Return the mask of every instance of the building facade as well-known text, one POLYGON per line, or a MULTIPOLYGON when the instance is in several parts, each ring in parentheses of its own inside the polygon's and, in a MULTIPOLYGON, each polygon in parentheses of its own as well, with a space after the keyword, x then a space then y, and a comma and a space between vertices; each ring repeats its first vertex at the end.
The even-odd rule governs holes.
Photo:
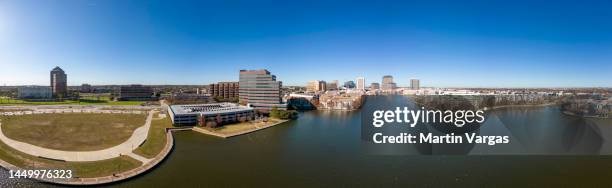
POLYGON ((264 111, 268 111, 275 107, 279 109, 286 109, 286 104, 283 104, 281 100, 281 92, 282 82, 276 80, 276 76, 271 74, 268 70, 263 69, 261 70, 240 70, 239 77, 239 103, 242 104, 248 105, 252 107, 257 110, 264 111))
POLYGON ((52 88, 47 86, 24 86, 18 88, 18 98, 23 99, 48 99, 52 98, 53 94, 52 92, 52 88))
POLYGON ((392 90, 396 88, 397 87, 395 82, 393 81, 393 77, 390 75, 386 75, 384 76, 383 76, 381 88, 383 90, 392 90))
POLYGON ((360 90, 364 91, 365 89, 365 78, 363 77, 357 77, 356 80, 356 89, 359 90, 360 90))
POLYGON ((213 103, 211 104, 202 104, 180 105, 172 105, 168 106, 168 110, 171 120, 174 125, 195 125, 215 127, 230 123, 253 120, 254 114, 254 109, 250 107, 242 106, 232 103, 213 103))
POLYGON ((411 79, 410 82, 410 86, 412 90, 419 90, 420 88, 420 81, 417 79, 411 79))
POLYGON ((211 84, 210 83, 208 93, 213 97, 219 97, 225 99, 227 99, 238 98, 239 92, 239 82, 219 82, 216 84, 211 84))
POLYGON ((338 90, 339 84, 338 80, 332 80, 331 82, 327 82, 326 86, 326 90, 338 90))
POLYGON ((67 97, 67 93, 68 89, 67 84, 67 75, 60 67, 56 66, 55 68, 51 70, 50 75, 50 84, 52 92, 52 96, 55 97, 64 98, 62 97, 67 97))
POLYGON ((344 83, 344 87, 347 89, 351 89, 355 88, 355 82, 353 81, 348 81, 344 83))
POLYGON ((371 83, 370 88, 370 90, 375 90, 380 89, 380 84, 378 83, 371 83))
POLYGON ((325 81, 319 80, 311 80, 313 81, 309 81, 307 87, 307 91, 312 92, 326 91, 327 89, 327 83, 325 81))
POLYGON ((117 100, 126 101, 147 101, 155 99, 153 95, 154 93, 152 88, 148 86, 138 85, 129 85, 127 86, 120 86, 120 87, 117 93, 117 100))

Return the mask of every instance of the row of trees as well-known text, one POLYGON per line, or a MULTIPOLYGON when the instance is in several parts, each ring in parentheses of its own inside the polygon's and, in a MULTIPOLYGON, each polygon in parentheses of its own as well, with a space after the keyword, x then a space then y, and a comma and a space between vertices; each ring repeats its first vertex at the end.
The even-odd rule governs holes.
POLYGON ((270 112, 269 116, 273 118, 284 119, 296 119, 298 113, 294 110, 280 110, 276 107, 275 108, 274 106, 270 112))

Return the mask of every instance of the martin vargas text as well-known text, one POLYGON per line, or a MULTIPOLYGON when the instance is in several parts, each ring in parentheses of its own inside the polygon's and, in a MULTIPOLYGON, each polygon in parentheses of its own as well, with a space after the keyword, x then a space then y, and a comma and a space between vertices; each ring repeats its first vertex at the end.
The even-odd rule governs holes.
POLYGON ((498 144, 506 144, 510 142, 509 136, 485 136, 477 135, 474 133, 467 133, 463 136, 455 135, 454 133, 438 136, 431 133, 420 133, 416 135, 406 133, 402 133, 398 135, 394 136, 388 136, 381 133, 374 133, 373 136, 373 142, 379 144, 391 143, 392 144, 403 144, 407 143, 411 144, 420 143, 441 144, 445 144, 464 143, 464 141, 468 143, 493 145, 498 144))

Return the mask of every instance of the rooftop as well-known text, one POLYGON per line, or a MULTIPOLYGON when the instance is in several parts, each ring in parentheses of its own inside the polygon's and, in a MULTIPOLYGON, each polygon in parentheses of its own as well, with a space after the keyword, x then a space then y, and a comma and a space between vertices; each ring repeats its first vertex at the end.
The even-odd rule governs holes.
POLYGON ((253 108, 245 106, 241 106, 233 103, 213 103, 209 104, 200 104, 178 105, 174 105, 170 106, 171 110, 176 114, 211 114, 224 113, 240 111, 249 110, 254 110, 253 108))

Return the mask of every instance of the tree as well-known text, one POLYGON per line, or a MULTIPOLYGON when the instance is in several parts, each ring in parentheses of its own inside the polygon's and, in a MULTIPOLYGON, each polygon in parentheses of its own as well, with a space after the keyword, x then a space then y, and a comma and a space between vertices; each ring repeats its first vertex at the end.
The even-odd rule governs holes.
POLYGON ((279 118, 280 118, 279 115, 280 117, 280 112, 276 106, 274 106, 270 112, 270 117, 279 118))
POLYGON ((199 119, 199 125, 202 127, 206 125, 206 119, 202 114, 199 119))
POLYGON ((216 118, 216 121, 217 125, 221 125, 222 121, 220 114, 217 114, 215 120, 216 118))

